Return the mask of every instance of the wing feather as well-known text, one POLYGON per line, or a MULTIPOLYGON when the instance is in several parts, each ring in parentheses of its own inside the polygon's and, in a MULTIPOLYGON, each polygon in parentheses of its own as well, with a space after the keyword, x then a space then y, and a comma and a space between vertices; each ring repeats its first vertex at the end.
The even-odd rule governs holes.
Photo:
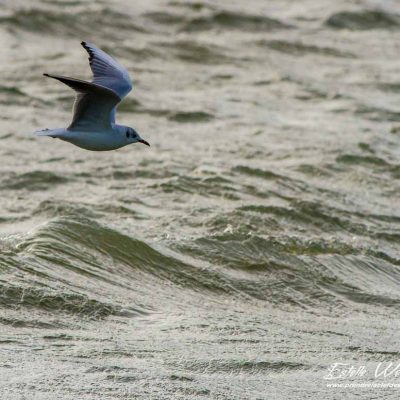
POLYGON ((77 130, 86 130, 90 131, 97 130, 110 130, 115 107, 121 100, 120 96, 111 89, 95 83, 88 82, 81 80, 57 75, 43 74, 46 76, 58 80, 71 88, 77 92, 76 98, 73 111, 73 119, 68 129, 77 130))
POLYGON ((83 41, 81 44, 89 54, 89 61, 93 76, 92 82, 94 83, 110 89, 117 93, 122 100, 132 89, 132 82, 126 69, 122 66, 112 57, 102 50, 87 42, 83 41))

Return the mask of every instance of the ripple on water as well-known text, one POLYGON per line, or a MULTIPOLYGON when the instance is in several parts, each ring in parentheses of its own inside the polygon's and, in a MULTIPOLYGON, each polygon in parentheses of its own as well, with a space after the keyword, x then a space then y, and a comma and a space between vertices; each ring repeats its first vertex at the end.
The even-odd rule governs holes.
POLYGON ((190 112, 176 112, 169 116, 169 120, 182 123, 195 123, 208 122, 213 120, 214 118, 215 117, 211 114, 203 111, 194 111, 190 112))
POLYGON ((70 179, 52 172, 48 171, 42 171, 38 170, 35 171, 19 174, 14 173, 12 174, 0 184, 0 190, 26 190, 30 191, 47 190, 51 188, 56 185, 63 184, 70 181, 70 179))
POLYGON ((381 10, 363 10, 359 11, 344 11, 332 14, 325 22, 326 26, 338 29, 365 30, 374 29, 385 29, 398 28, 400 25, 400 18, 397 16, 381 10))
POLYGON ((252 32, 257 31, 268 31, 291 28, 292 26, 277 19, 261 15, 255 15, 223 10, 225 11, 216 11, 207 16, 196 17, 187 22, 183 27, 183 30, 188 32, 209 30, 216 29, 230 29, 248 31, 252 32))
POLYGON ((4 25, 14 30, 16 26, 19 29, 37 33, 54 34, 69 36, 89 35, 92 32, 93 26, 102 26, 102 29, 113 28, 117 23, 118 31, 109 29, 112 36, 118 36, 119 30, 127 30, 139 32, 145 32, 144 28, 133 23, 131 18, 126 18, 126 15, 112 10, 113 9, 106 8, 95 10, 83 10, 70 13, 40 9, 30 8, 32 9, 22 9, 15 11, 13 15, 0 17, 0 25, 4 25))
POLYGON ((165 42, 157 44, 160 50, 159 51, 162 55, 164 59, 170 55, 179 60, 191 63, 206 64, 225 64, 234 62, 235 58, 226 54, 224 49, 216 45, 209 43, 201 43, 197 41, 189 40, 176 40, 172 43, 165 43, 165 42))
POLYGON ((357 57, 354 54, 333 48, 329 47, 323 47, 301 43, 303 42, 293 42, 282 40, 271 40, 269 41, 263 40, 257 42, 257 45, 261 47, 267 47, 274 50, 284 53, 291 54, 295 56, 299 56, 311 54, 312 55, 317 55, 334 57, 345 58, 353 58, 357 57))

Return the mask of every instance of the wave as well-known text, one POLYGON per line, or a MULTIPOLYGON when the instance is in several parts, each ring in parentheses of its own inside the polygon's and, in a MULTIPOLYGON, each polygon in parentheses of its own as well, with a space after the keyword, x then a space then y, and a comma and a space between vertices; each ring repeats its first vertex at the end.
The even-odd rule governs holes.
POLYGON ((119 315, 134 315, 148 312, 153 309, 156 294, 161 297, 163 293, 170 285, 199 291, 204 294, 208 292, 225 292, 223 278, 201 266, 192 265, 173 256, 165 254, 144 242, 97 223, 93 220, 83 216, 73 215, 73 209, 68 216, 51 219, 30 233, 22 236, 3 238, 1 242, 0 269, 4 274, 0 282, 0 304, 4 307, 31 307, 39 309, 83 314, 93 317, 102 317, 110 314, 119 315))
POLYGON ((38 170, 21 174, 17 174, 13 173, 8 178, 4 179, 0 185, 0 190, 27 190, 32 191, 43 190, 47 190, 53 186, 56 185, 65 183, 69 181, 69 179, 65 177, 49 171, 42 171, 38 170))
POLYGON ((164 11, 150 12, 145 14, 144 16, 159 25, 172 26, 176 26, 180 31, 193 32, 214 29, 231 29, 247 31, 269 31, 279 29, 286 29, 291 28, 291 26, 277 19, 266 16, 249 14, 225 10, 219 10, 214 7, 209 6, 199 7, 194 7, 188 6, 188 10, 193 13, 189 15, 186 13, 173 13, 164 11), (202 11, 207 11, 207 15, 202 14, 192 15, 202 11))
POLYGON ((283 307, 289 306, 312 307, 324 307, 328 305, 333 309, 341 309, 363 303, 372 305, 377 304, 399 308, 400 300, 396 288, 400 280, 399 260, 395 260, 382 252, 335 239, 300 239, 299 237, 281 236, 264 238, 256 235, 247 235, 229 232, 225 234, 199 238, 192 243, 178 246, 178 250, 220 266, 230 278, 230 286, 242 294, 283 307))
MULTIPOLYGON (((198 301, 199 297, 218 302, 227 297, 239 298, 245 301, 263 301, 279 307, 323 308, 329 305, 331 310, 338 310, 358 304, 377 304, 397 308, 400 304, 397 288, 400 278, 400 261, 395 254, 344 239, 313 235, 312 227, 331 232, 338 231, 343 235, 356 233, 362 235, 366 228, 359 222, 364 216, 357 216, 324 207, 317 208, 313 203, 297 202, 297 208, 257 205, 241 205, 230 213, 214 216, 201 223, 211 234, 169 244, 169 248, 153 245, 94 221, 97 210, 86 211, 84 206, 64 206, 54 211, 55 205, 47 202, 36 209, 36 216, 65 215, 52 218, 32 231, 21 235, 2 238, 0 242, 0 305, 4 308, 20 308, 85 316, 89 318, 103 318, 109 315, 134 316, 162 310, 167 302, 198 301), (292 231, 308 231, 307 237, 282 234, 284 226, 292 231)), ((390 242, 390 238, 384 237, 377 227, 375 232, 369 227, 370 236, 390 242)), ((375 215, 376 222, 381 220, 380 216, 375 215)))
POLYGON ((261 47, 267 47, 274 50, 284 53, 291 54, 297 56, 305 55, 309 54, 345 58, 357 58, 354 54, 329 47, 322 47, 313 45, 305 44, 301 42, 291 42, 283 40, 271 40, 269 41, 263 40, 257 42, 257 45, 261 47))
POLYGON ((191 40, 178 40, 171 43, 167 43, 163 42, 156 45, 160 48, 159 53, 164 59, 170 55, 179 60, 192 63, 207 64, 224 64, 233 62, 234 58, 225 54, 223 48, 209 43, 201 43, 191 40))
MULTIPOLYGON (((238 373, 249 372, 253 374, 262 373, 273 373, 287 371, 305 370, 315 368, 315 366, 309 365, 302 363, 287 361, 246 361, 239 359, 229 359, 225 360, 206 360, 188 361, 183 363, 185 370, 206 373, 231 373, 235 372, 238 373)), ((180 366, 182 367, 182 362, 180 362, 180 366)))
POLYGON ((196 17, 187 22, 181 30, 190 32, 207 30, 219 28, 220 29, 236 29, 246 31, 270 31, 280 29, 288 29, 293 27, 277 19, 265 16, 242 13, 223 10, 225 11, 217 11, 207 16, 196 17))
POLYGON ((15 86, 0 86, 0 104, 7 106, 39 106, 48 105, 47 102, 36 97, 31 96, 25 93, 19 88, 15 86))
POLYGON ((214 117, 212 114, 202 111, 195 111, 191 112, 176 112, 169 116, 169 119, 172 121, 184 123, 197 122, 208 122, 214 119, 214 117))
POLYGON ((93 27, 99 27, 113 37, 118 37, 118 33, 123 30, 142 32, 147 31, 144 27, 134 24, 131 19, 124 14, 105 8, 94 10, 87 10, 72 12, 59 12, 41 9, 22 9, 15 11, 12 15, 0 17, 0 25, 4 25, 13 30, 17 29, 39 33, 54 34, 74 37, 79 36, 83 37, 92 35, 93 27), (118 25, 118 29, 114 28, 118 25))
POLYGON ((371 121, 385 121, 400 122, 400 113, 397 111, 391 110, 384 108, 372 106, 368 106, 363 104, 359 104, 354 111, 356 115, 360 115, 371 121))
POLYGON ((381 158, 377 156, 373 155, 367 155, 347 154, 342 154, 336 158, 336 162, 341 163, 359 165, 369 165, 385 167, 390 165, 388 162, 381 158))
POLYGON ((344 11, 333 14, 324 22, 326 26, 338 29, 362 30, 379 29, 385 29, 398 28, 400 25, 400 18, 396 15, 387 13, 381 10, 363 10, 361 11, 344 11))

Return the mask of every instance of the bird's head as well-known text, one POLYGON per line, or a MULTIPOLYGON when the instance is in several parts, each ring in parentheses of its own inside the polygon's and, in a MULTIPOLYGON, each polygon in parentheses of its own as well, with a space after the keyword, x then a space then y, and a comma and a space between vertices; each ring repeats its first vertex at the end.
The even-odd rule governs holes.
POLYGON ((148 146, 150 146, 150 144, 146 141, 140 137, 140 136, 133 128, 129 127, 123 127, 123 132, 125 136, 127 144, 137 143, 136 142, 142 143, 148 146))

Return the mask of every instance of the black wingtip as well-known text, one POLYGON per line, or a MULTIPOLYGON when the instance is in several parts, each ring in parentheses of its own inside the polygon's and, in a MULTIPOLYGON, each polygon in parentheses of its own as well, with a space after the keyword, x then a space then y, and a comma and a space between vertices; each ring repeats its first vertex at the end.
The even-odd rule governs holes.
POLYGON ((86 41, 82 41, 81 44, 88 53, 89 55, 89 62, 91 62, 93 58, 93 52, 89 46, 88 46, 86 41))
POLYGON ((43 76, 49 77, 51 76, 47 73, 43 73, 43 76))

